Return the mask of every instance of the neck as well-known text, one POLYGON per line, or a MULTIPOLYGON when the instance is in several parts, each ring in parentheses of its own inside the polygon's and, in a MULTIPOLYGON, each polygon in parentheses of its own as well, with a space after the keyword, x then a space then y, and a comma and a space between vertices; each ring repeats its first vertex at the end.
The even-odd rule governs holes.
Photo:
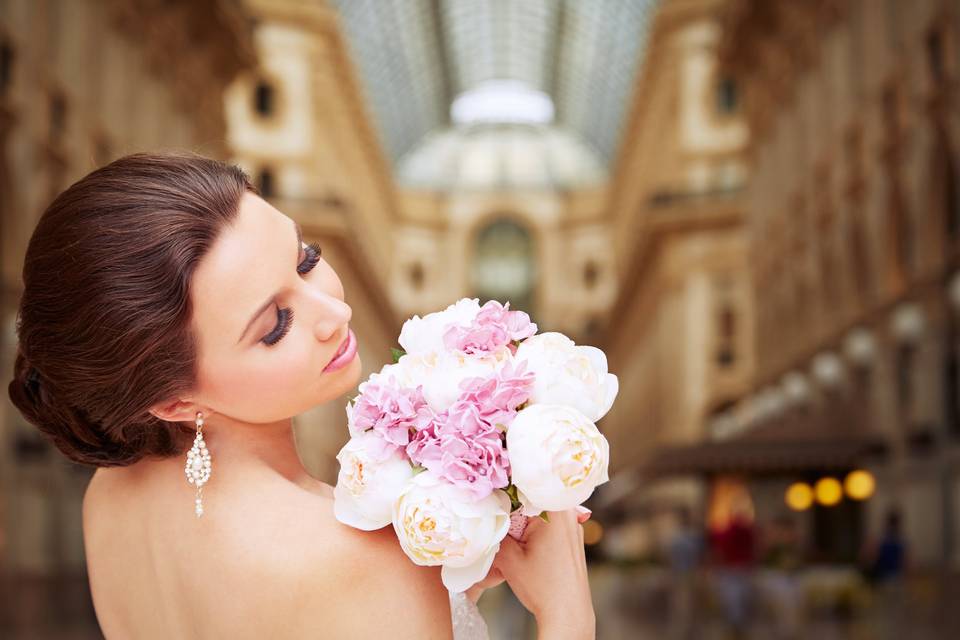
POLYGON ((246 423, 221 415, 214 415, 204 421, 202 433, 214 465, 222 469, 229 467, 234 470, 243 469, 245 473, 255 467, 281 476, 292 483, 304 486, 314 481, 305 469, 297 452, 291 417, 273 423, 257 424, 246 423))

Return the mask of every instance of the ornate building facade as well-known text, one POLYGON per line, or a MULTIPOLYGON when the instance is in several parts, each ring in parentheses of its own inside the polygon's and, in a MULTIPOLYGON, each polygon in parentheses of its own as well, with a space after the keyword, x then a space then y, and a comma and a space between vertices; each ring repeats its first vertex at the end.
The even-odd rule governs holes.
MULTIPOLYGON (((232 3, 50 0, 11 0, 0 3, 0 265, 3 328, 0 346, 0 369, 12 371, 16 345, 15 314, 22 284, 20 271, 27 242, 44 207, 57 193, 96 167, 126 153, 150 149, 190 149, 216 157, 227 157, 228 144, 222 97, 227 84, 239 71, 255 64, 254 49, 246 18, 232 3), (190 54, 172 65, 168 52, 187 50, 190 54)), ((9 601, 15 627, 49 593, 32 580, 65 579, 67 587, 57 595, 65 616, 84 613, 85 584, 79 581, 71 591, 70 575, 84 580, 80 507, 90 469, 67 463, 6 401, 0 414, 0 568, 18 575, 16 596, 4 591, 0 600, 9 601)))
MULTIPOLYGON (((621 394, 602 426, 612 448, 611 483, 600 489, 599 504, 632 520, 654 518, 664 509, 683 504, 697 506, 704 498, 704 486, 694 468, 689 475, 654 480, 647 472, 665 449, 690 445, 706 439, 708 417, 749 387, 754 372, 753 295, 749 286, 745 221, 748 132, 735 82, 717 65, 722 36, 720 14, 724 1, 664 2, 653 25, 647 61, 638 81, 606 208, 610 220, 619 286, 602 345, 620 379, 621 394)), ((630 553, 649 552, 650 540, 630 553)))
POLYGON ((861 515, 867 537, 878 535, 888 512, 900 511, 908 543, 918 567, 957 566, 960 560, 960 429, 957 321, 960 286, 958 251, 960 235, 960 110, 957 103, 960 74, 960 7, 948 0, 925 0, 907 3, 862 0, 797 3, 738 0, 726 15, 722 63, 741 85, 751 134, 751 184, 745 212, 750 244, 749 272, 756 303, 756 375, 750 389, 724 417, 739 443, 754 433, 818 432, 833 443, 868 436, 871 444, 835 466, 839 474, 855 465, 868 468, 877 478, 876 496, 864 504, 861 515))

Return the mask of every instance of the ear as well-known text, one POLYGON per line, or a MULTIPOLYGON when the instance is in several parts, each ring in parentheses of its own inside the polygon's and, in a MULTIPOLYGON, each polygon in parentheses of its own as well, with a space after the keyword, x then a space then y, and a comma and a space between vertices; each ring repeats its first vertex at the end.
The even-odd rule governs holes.
POLYGON ((169 422, 193 422, 196 418, 197 412, 201 412, 205 417, 211 413, 207 408, 192 402, 178 399, 173 399, 153 405, 148 411, 156 417, 169 422))

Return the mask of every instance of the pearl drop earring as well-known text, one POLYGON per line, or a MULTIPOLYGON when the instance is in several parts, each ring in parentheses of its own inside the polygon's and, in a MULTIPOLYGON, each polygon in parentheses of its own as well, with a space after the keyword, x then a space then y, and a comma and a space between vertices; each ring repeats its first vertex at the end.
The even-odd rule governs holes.
POLYGON ((209 479, 211 471, 211 459, 202 435, 203 417, 199 411, 196 418, 197 432, 192 448, 188 451, 185 472, 188 482, 197 486, 197 496, 195 502, 195 513, 198 518, 203 515, 202 496, 202 487, 209 479))

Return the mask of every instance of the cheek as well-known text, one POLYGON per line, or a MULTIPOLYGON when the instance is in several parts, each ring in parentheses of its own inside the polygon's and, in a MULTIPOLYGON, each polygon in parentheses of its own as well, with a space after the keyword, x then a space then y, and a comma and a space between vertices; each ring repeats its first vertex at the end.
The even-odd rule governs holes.
POLYGON ((298 412, 303 397, 317 387, 320 372, 317 368, 315 353, 308 341, 310 337, 305 330, 294 328, 274 347, 254 347, 259 352, 254 356, 250 355, 208 376, 207 390, 212 405, 220 411, 237 419, 252 423, 272 421, 293 415, 298 412))
POLYGON ((296 396, 301 387, 308 386, 311 380, 319 376, 320 371, 314 371, 319 366, 317 349, 312 330, 301 322, 299 326, 293 327, 281 342, 272 349, 267 348, 262 358, 256 359, 256 370, 251 372, 251 377, 258 380, 264 389, 268 390, 272 397, 279 398, 296 396))

